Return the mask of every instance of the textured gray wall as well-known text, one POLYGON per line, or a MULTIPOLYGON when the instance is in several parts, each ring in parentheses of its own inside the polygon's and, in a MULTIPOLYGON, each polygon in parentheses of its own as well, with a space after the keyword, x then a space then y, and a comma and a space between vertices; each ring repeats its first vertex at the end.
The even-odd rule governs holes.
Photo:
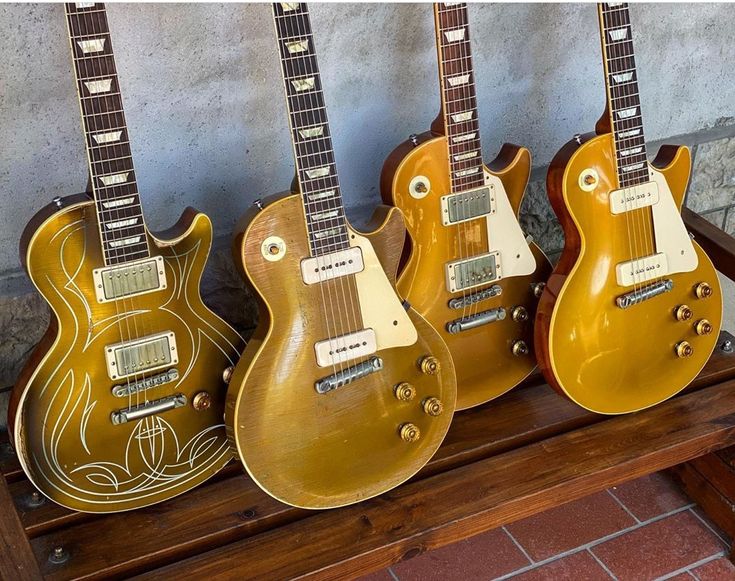
MULTIPOLYGON (((211 4, 110 4, 109 15, 139 181, 149 225, 156 230, 170 225, 185 205, 194 205, 212 216, 218 236, 228 236, 234 220, 255 197, 288 187, 293 169, 269 5, 211 4)), ((312 4, 312 14, 340 172, 350 213, 378 203, 378 179, 382 162, 391 149, 411 133, 425 130, 437 111, 438 95, 432 12, 429 4, 312 4)), ((470 6, 485 156, 491 158, 505 139, 528 146, 541 167, 573 133, 591 129, 601 110, 604 97, 595 9, 593 4, 474 4, 470 6)), ((53 196, 79 192, 86 184, 82 137, 61 5, 55 4, 0 4, 0 144, 0 221, 0 293, 10 279, 24 280, 18 271, 17 242, 24 223, 53 196)), ((734 44, 735 6, 722 4, 645 4, 632 7, 647 136, 651 140, 700 131, 733 114, 735 99, 734 44)))

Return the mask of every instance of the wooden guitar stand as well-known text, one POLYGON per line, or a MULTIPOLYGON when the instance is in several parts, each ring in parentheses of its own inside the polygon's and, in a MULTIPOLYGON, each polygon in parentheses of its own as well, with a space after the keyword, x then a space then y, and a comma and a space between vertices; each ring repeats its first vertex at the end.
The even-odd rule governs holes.
MULTIPOLYGON (((44 499, 25 477, 4 433, 0 439, 0 579, 62 579, 112 577, 235 579, 345 579, 381 569, 403 559, 489 530, 646 474, 673 467, 687 492, 727 534, 735 537, 735 446, 735 406, 735 344, 727 348, 725 334, 706 368, 685 393, 647 411, 616 417, 595 416, 555 394, 538 376, 499 400, 457 415, 448 436, 435 458, 413 480, 378 498, 346 508, 322 512, 311 512, 286 506, 265 495, 234 463, 206 485, 162 504, 134 512, 100 516, 72 512, 44 499)), ((692 212, 685 211, 686 224, 723 274, 735 280, 735 240, 692 212)))

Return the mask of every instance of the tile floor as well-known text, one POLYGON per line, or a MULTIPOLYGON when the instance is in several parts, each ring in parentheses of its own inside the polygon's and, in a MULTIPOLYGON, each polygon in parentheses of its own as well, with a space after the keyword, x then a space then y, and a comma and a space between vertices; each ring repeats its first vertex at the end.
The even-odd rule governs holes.
POLYGON ((361 581, 486 581, 511 579, 515 581, 595 581, 599 580, 640 581, 664 580, 735 581, 735 567, 728 559, 730 541, 704 515, 665 473, 658 473, 622 485, 457 543, 411 558, 383 571, 364 577, 361 581))

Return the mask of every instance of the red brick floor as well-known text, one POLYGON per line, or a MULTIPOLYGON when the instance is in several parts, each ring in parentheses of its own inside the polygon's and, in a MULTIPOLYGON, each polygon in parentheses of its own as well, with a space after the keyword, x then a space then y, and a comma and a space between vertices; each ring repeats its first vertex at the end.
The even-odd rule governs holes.
POLYGON ((602 580, 639 581, 669 580, 674 581, 735 581, 735 567, 728 559, 730 541, 702 513, 665 473, 657 473, 619 486, 457 543, 428 552, 366 577, 362 581, 485 581, 511 579, 515 581, 592 581, 602 580))

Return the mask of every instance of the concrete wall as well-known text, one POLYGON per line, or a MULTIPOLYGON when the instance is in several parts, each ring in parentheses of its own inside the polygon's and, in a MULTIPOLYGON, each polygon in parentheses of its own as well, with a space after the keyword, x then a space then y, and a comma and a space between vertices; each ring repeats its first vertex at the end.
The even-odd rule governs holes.
MULTIPOLYGON (((185 205, 194 205, 212 216, 221 250, 213 256, 204 289, 207 301, 242 329, 252 326, 256 313, 232 268, 226 248, 233 221, 254 198, 289 187, 293 168, 269 5, 111 4, 109 14, 139 182, 149 225, 155 230, 170 225, 185 205)), ((19 269, 16 244, 24 224, 50 197, 82 191, 86 183, 86 167, 62 9, 58 4, 0 4, 0 144, 0 221, 0 363, 0 385, 9 385, 48 321, 44 306, 19 269)), ((564 240, 547 202, 543 181, 545 167, 557 149, 575 133, 591 130, 602 109, 604 96, 595 8, 593 4, 474 4, 470 6, 485 158, 491 160, 504 140, 529 146, 536 166, 523 211, 522 224, 550 253, 560 250, 564 240)), ((385 155, 411 133, 426 129, 438 110, 438 90, 431 6, 424 4, 312 4, 313 23, 348 214, 361 219, 378 201, 378 177, 385 155)), ((695 170, 687 204, 735 234, 735 69, 735 7, 725 4, 636 4, 631 8, 647 137, 654 142, 670 138, 693 146, 695 170)))

